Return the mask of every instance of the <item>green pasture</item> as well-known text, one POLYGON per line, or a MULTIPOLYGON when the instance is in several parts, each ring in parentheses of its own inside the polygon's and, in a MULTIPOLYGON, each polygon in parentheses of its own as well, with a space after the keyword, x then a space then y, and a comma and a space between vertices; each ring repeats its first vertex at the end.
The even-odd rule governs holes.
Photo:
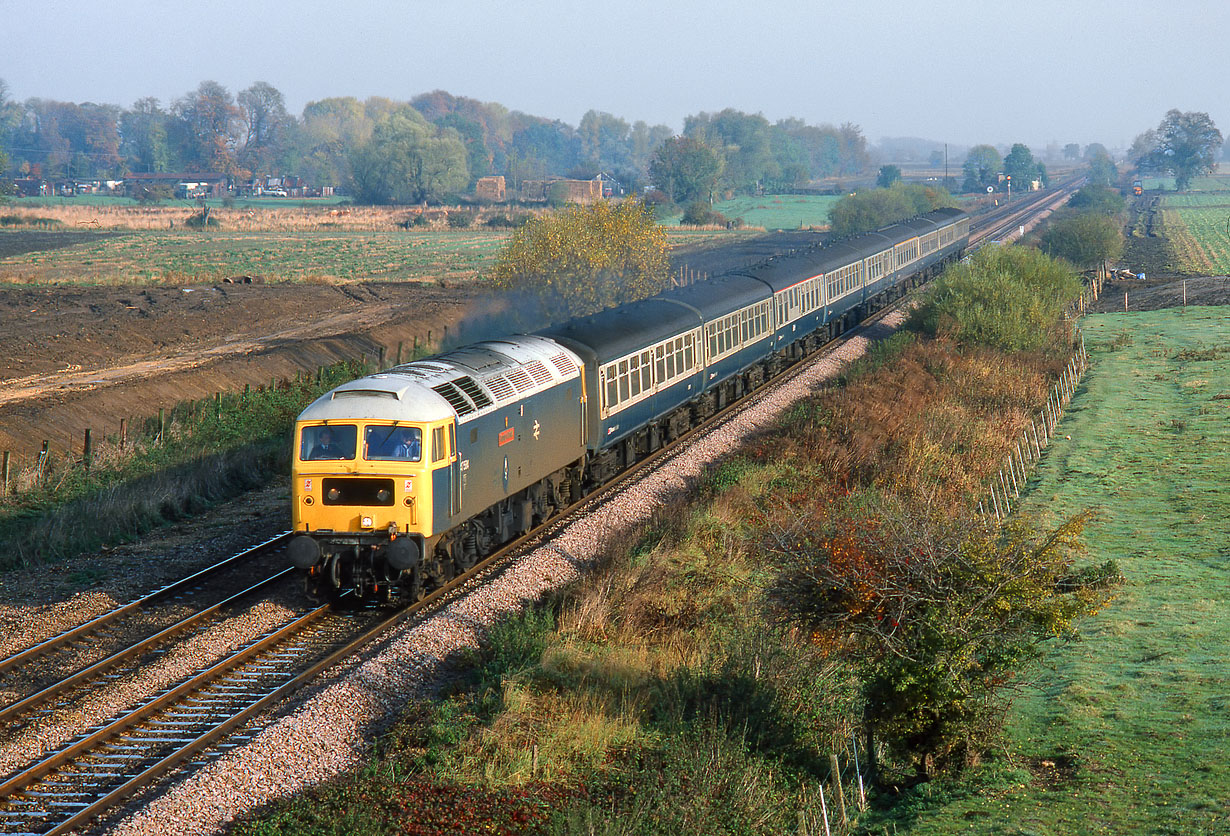
POLYGON ((1169 243, 1177 262, 1184 271, 1197 274, 1230 272, 1230 191, 1164 195, 1161 202, 1164 225, 1169 243))
MULTIPOLYGON (((1230 191, 1230 174, 1213 174, 1208 176, 1192 178, 1189 192, 1207 192, 1230 191)), ((1169 176, 1164 177, 1142 177, 1142 187, 1146 190, 1175 191, 1175 179, 1169 176)))
POLYGON ((1024 509, 1055 519, 1091 508, 1097 516, 1086 532, 1090 562, 1116 561, 1128 580, 1115 601, 1082 627, 1082 641, 1055 645, 1044 669, 1013 710, 1008 758, 980 768, 958 791, 919 790, 910 814, 908 832, 920 834, 1197 834, 1230 833, 1230 608, 1230 308, 1195 307, 1142 313, 1094 315, 1084 321, 1085 339, 1093 364, 1061 424, 1058 439, 1030 481, 1024 509))
POLYGON ((781 195, 741 196, 714 204, 714 210, 730 219, 741 219, 746 225, 773 230, 829 226, 829 209, 842 197, 834 195, 804 195, 786 194, 781 195))
MULTIPOLYGON (((84 237, 76 231, 73 246, 0 257, 0 283, 55 284, 127 284, 211 282, 238 275, 262 276, 267 281, 361 281, 366 280, 469 281, 483 274, 494 262, 512 234, 509 230, 475 228, 462 230, 360 231, 209 231, 175 230, 135 231, 84 237)), ((701 246, 736 233, 726 231, 673 229, 667 229, 671 248, 701 246)), ((21 236, 21 231, 0 230, 0 236, 21 236)))

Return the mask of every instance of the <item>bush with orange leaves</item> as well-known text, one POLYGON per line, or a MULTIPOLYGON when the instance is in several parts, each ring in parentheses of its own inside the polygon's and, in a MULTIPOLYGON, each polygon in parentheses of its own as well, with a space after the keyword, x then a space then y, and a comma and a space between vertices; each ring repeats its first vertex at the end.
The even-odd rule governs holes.
POLYGON ((1113 563, 1077 572, 1072 566, 1087 515, 1078 515, 1045 532, 1020 516, 997 528, 981 518, 958 518, 925 502, 891 497, 872 490, 796 513, 786 527, 775 528, 767 548, 784 567, 771 596, 789 620, 805 628, 818 644, 838 647, 859 666, 867 732, 886 744, 897 762, 911 766, 917 778, 970 764, 995 743, 1024 666, 1040 655, 1044 640, 1074 636, 1074 621, 1098 609, 1121 578, 1113 563))

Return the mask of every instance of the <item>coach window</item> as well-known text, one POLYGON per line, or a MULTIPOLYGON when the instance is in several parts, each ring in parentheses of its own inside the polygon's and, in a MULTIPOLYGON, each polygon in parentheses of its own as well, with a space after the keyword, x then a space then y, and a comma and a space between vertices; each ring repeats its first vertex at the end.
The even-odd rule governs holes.
POLYGON ((618 391, 617 386, 617 381, 614 375, 614 365, 605 370, 606 378, 606 405, 609 407, 616 404, 618 391))

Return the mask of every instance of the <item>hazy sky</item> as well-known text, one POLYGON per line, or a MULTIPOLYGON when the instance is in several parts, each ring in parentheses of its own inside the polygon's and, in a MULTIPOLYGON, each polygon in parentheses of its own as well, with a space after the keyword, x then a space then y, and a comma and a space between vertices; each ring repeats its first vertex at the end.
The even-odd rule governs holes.
POLYGON ((785 2, 781 0, 615 0, 606 4, 563 0, 403 0, 296 0, 289 2, 214 0, 0 0, 0 75, 16 100, 32 97, 129 105, 148 95, 167 105, 209 78, 236 92, 259 80, 277 86, 296 115, 311 100, 332 96, 381 96, 403 100, 436 88, 576 125, 589 108, 680 130, 686 115, 730 107, 776 119, 794 116, 813 124, 853 122, 874 142, 885 136, 918 136, 957 144, 1025 142, 1038 151, 1051 142, 1123 146, 1173 108, 1204 111, 1230 136, 1230 106, 1222 59, 1230 45, 1230 5, 1220 0, 951 0, 785 2))

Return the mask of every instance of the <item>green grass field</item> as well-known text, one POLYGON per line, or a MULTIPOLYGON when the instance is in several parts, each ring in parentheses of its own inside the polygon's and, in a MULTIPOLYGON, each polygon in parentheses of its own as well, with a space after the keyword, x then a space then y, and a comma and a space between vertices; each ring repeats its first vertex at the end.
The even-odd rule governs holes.
MULTIPOLYGON (((1209 176, 1193 178, 1190 189, 1195 192, 1218 191, 1225 191, 1230 190, 1230 174, 1214 174, 1209 176)), ((1175 191, 1175 178, 1167 176, 1168 177, 1142 177, 1142 185, 1145 190, 1175 191)))
POLYGON ((245 232, 139 231, 100 238, 63 249, 34 252, 0 259, 0 282, 118 284, 160 282, 206 282, 237 275, 257 275, 271 281, 436 280, 469 280, 491 265, 509 237, 509 232, 467 230, 382 233, 378 232, 245 232))
POLYGON ((1193 184, 1197 187, 1204 186, 1206 190, 1163 195, 1161 202, 1163 221, 1170 246, 1181 269, 1190 273, 1202 274, 1230 272, 1230 177, 1202 178, 1193 184), (1213 184, 1219 184, 1220 190, 1209 189, 1213 184))
MULTIPOLYGON (((79 241, 70 246, 0 257, 0 283, 45 284, 130 284, 211 282, 238 275, 262 276, 266 281, 474 281, 494 263, 511 236, 511 231, 476 228, 459 230, 365 231, 242 231, 136 230, 93 237, 75 230, 64 232, 79 241)), ((668 245, 673 248, 701 245, 739 232, 668 229, 668 245)), ((0 236, 21 236, 22 230, 0 230, 0 236)))
POLYGON ((742 196, 715 204, 714 210, 731 219, 741 219, 746 225, 771 229, 792 229, 829 226, 829 209, 842 197, 831 195, 763 195, 759 196, 742 196))
POLYGON ((1093 367, 1063 421, 1057 442, 1032 479, 1026 509, 1057 518, 1091 507, 1099 516, 1086 530, 1090 561, 1116 560, 1128 580, 1117 599, 1082 628, 1083 641, 1054 647, 1036 685, 1017 704, 1010 723, 1011 766, 1000 762, 977 771, 963 788, 944 797, 920 792, 907 832, 919 834, 1197 834, 1230 833, 1230 653, 1230 365, 1230 308, 1195 307, 1134 314, 1103 314, 1085 319, 1084 330, 1093 367))

